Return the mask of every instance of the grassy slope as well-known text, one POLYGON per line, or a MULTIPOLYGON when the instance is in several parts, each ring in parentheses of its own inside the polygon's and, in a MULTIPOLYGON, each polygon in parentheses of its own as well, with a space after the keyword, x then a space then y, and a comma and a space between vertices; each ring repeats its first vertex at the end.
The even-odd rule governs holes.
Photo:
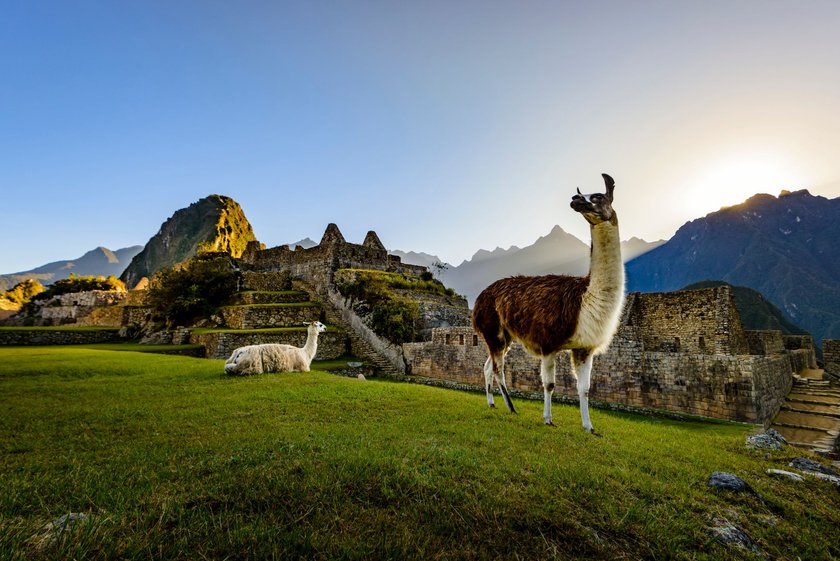
POLYGON ((337 558, 478 558, 751 559, 753 555, 715 543, 704 529, 718 516, 743 526, 767 553, 781 559, 828 559, 840 556, 835 533, 840 521, 840 492, 823 482, 790 483, 763 475, 768 467, 783 467, 798 450, 769 455, 744 449, 745 426, 674 422, 594 410, 593 422, 606 436, 600 440, 582 432, 576 407, 555 405, 556 428, 541 426, 541 403, 519 401, 519 416, 487 408, 483 396, 415 385, 348 379, 319 372, 239 378, 221 377, 221 361, 75 348, 0 348, 0 558, 337 558), (76 537, 39 550, 35 538, 41 525, 69 511, 94 514, 76 537), (770 508, 750 497, 706 491, 706 480, 714 469, 740 474, 770 501, 770 508))

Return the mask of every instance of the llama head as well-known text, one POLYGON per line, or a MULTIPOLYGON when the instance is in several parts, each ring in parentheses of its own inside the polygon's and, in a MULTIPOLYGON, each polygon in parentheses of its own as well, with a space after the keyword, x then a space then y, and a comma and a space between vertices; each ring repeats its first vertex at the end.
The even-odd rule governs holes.
POLYGON ((326 326, 318 321, 314 321, 306 324, 307 330, 309 334, 317 334, 326 331, 326 326))
POLYGON ((593 226, 608 221, 615 222, 616 216, 612 207, 614 187, 615 187, 614 180, 607 174, 602 174, 606 187, 606 192, 602 193, 582 194, 579 189, 576 195, 573 196, 570 205, 573 210, 582 214, 587 221, 593 226))

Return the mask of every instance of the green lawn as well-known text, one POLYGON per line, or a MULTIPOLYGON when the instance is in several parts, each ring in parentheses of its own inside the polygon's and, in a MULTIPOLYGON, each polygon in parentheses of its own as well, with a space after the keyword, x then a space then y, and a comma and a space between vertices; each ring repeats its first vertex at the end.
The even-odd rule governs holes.
POLYGON ((714 542, 706 528, 723 517, 744 528, 765 553, 777 559, 833 559, 839 557, 840 493, 828 483, 812 480, 797 484, 764 475, 769 467, 783 468, 798 450, 769 454, 744 449, 748 426, 670 421, 595 410, 592 418, 603 439, 582 432, 577 407, 554 405, 556 428, 541 425, 541 403, 517 400, 520 415, 486 408, 485 396, 417 385, 339 377, 322 372, 235 377, 221 376, 223 361, 79 348, 0 348, 0 559, 477 559, 759 559, 753 554, 714 542), (706 490, 706 479, 716 469, 743 476, 768 501, 706 490), (53 543, 43 538, 42 525, 68 512, 87 512, 90 520, 53 543))

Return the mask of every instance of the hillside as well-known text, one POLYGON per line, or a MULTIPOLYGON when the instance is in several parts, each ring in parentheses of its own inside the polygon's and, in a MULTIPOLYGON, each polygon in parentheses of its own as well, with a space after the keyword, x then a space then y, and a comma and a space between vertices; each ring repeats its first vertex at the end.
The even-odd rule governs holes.
MULTIPOLYGON (((445 285, 466 296, 471 305, 482 289, 496 280, 517 274, 530 275, 558 274, 585 275, 589 268, 589 245, 563 230, 560 226, 555 226, 550 233, 538 239, 531 245, 521 248, 514 246, 507 249, 497 248, 492 251, 482 249, 477 251, 470 260, 466 260, 459 265, 446 270, 439 276, 445 285)), ((646 242, 637 238, 622 242, 622 250, 625 261, 658 246, 661 242, 646 242)))
POLYGON ((80 276, 120 276, 133 258, 142 250, 142 246, 133 246, 113 251, 104 247, 99 247, 87 252, 79 258, 52 262, 27 271, 0 275, 0 291, 8 290, 17 284, 27 279, 33 279, 47 285, 60 279, 68 278, 71 273, 80 276))
POLYGON ((147 243, 141 252, 136 255, 120 277, 130 289, 143 277, 149 277, 161 269, 175 265, 195 255, 199 249, 230 252, 235 258, 241 255, 249 241, 255 240, 251 226, 239 204, 229 197, 218 195, 211 195, 177 211, 161 225, 160 230, 147 243))
POLYGON ((836 532, 840 519, 840 496, 830 483, 810 477, 798 483, 766 474, 768 468, 792 470, 787 463, 804 452, 789 448, 779 452, 751 451, 743 445, 751 426, 657 419, 597 410, 592 415, 605 436, 597 439, 581 430, 577 406, 555 404, 555 428, 542 425, 540 401, 516 400, 519 416, 488 408, 484 395, 409 384, 339 377, 320 372, 230 378, 221 376, 222 361, 76 348, 0 348, 0 403, 4 411, 0 432, 0 480, 4 490, 0 523, 0 559, 673 559, 682 560, 835 559, 840 555, 836 532), (51 543, 43 526, 70 511, 91 517, 79 530, 51 543), (759 495, 709 490, 706 483, 713 471, 726 471, 745 479, 759 495), (743 529, 761 553, 754 555, 716 540, 712 529, 727 524, 743 529))
POLYGON ((812 334, 818 344, 823 338, 840 338, 840 248, 835 241, 840 238, 840 198, 830 200, 802 191, 784 192, 778 197, 764 194, 756 195, 739 205, 722 209, 686 224, 665 244, 627 263, 628 291, 672 291, 693 283, 710 279, 723 281, 757 290, 789 316, 798 325, 812 334))

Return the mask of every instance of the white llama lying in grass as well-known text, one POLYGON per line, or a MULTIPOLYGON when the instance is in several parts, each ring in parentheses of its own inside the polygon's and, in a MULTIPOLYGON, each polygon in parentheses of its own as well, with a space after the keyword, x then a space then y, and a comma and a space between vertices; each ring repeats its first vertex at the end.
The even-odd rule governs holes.
POLYGON ((308 324, 306 344, 301 348, 285 344, 267 344, 251 345, 235 349, 225 364, 225 373, 235 375, 248 375, 272 372, 308 372, 312 361, 317 351, 317 341, 319 333, 325 331, 326 327, 317 320, 308 324))

